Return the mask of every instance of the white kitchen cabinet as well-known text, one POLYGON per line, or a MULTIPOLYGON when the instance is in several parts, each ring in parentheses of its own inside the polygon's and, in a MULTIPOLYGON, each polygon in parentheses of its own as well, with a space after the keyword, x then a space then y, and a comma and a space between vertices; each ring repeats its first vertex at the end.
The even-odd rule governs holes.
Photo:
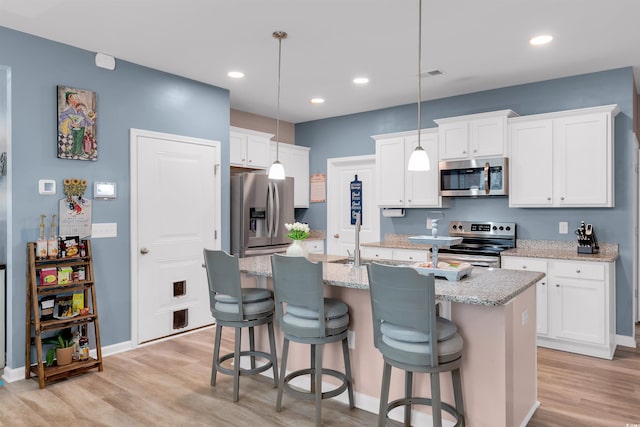
POLYGON ((271 151, 270 164, 276 160, 276 151, 278 151, 278 158, 285 170, 285 175, 294 178, 294 208, 309 208, 309 154, 310 148, 291 144, 280 143, 278 149, 275 142, 271 142, 271 151))
POLYGON ((373 247, 363 246, 361 249, 361 257, 368 259, 393 260, 397 261, 420 262, 425 262, 429 260, 430 256, 430 252, 427 250, 421 250, 403 249, 393 248, 373 247))
POLYGON ((512 109, 499 111, 433 120, 438 124, 439 144, 439 160, 456 160, 483 157, 500 157, 507 156, 507 118, 518 116, 512 109))
POLYGON ((615 105, 514 118, 509 120, 510 172, 510 188, 509 203, 510 207, 614 207, 614 146, 613 142, 614 118, 620 109, 615 105))
POLYGON ((429 261, 430 257, 429 254, 431 253, 427 250, 422 250, 400 249, 393 249, 393 260, 415 262, 424 262, 429 261))
POLYGON ((439 186, 437 129, 421 130, 421 145, 428 154, 432 169, 428 171, 407 171, 408 159, 417 145, 417 131, 373 136, 376 142, 376 161, 377 203, 379 207, 400 207, 404 208, 435 207, 442 207, 442 199, 439 195, 439 186))
POLYGON ((512 257, 502 257, 502 268, 518 270, 523 269, 546 272, 547 276, 537 283, 537 317, 546 317, 546 321, 537 320, 538 334, 537 344, 541 346, 603 358, 611 359, 615 351, 615 263, 512 257))
POLYGON ((270 165, 270 140, 273 135, 267 133, 234 127, 230 127, 230 165, 240 167, 256 169, 267 169, 270 165))
POLYGON ((361 247, 361 258, 373 259, 374 260, 378 259, 391 260, 393 259, 393 248, 371 247, 363 246, 365 247, 361 247))
POLYGON ((324 240, 318 239, 308 239, 304 241, 304 243, 309 254, 324 254, 325 251, 324 240))
POLYGON ((536 329, 538 336, 544 335, 548 335, 548 292, 547 261, 533 258, 507 257, 503 257, 501 261, 502 269, 523 270, 545 273, 545 276, 536 283, 536 329))

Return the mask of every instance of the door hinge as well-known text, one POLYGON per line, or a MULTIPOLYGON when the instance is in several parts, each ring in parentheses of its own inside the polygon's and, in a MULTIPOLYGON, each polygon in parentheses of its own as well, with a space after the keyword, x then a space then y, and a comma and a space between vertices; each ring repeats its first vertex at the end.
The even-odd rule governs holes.
POLYGON ((221 164, 217 163, 215 164, 214 165, 214 175, 217 175, 218 174, 218 170, 220 166, 220 165, 221 164))
POLYGON ((217 240, 217 230, 214 230, 214 240, 217 240))

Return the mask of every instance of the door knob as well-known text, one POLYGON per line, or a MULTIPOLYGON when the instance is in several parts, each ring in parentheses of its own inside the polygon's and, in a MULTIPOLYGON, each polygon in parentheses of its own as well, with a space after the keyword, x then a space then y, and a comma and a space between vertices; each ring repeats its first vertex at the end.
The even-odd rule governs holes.
POLYGON ((334 238, 338 238, 341 236, 337 233, 333 235, 334 238))
POLYGON ((149 249, 145 247, 144 247, 140 249, 140 253, 144 255, 148 253, 149 253, 149 249))

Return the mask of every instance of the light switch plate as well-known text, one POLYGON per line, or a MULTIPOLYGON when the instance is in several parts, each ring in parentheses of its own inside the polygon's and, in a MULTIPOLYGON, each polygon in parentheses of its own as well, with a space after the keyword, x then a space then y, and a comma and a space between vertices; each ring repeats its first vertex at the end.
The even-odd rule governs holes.
POLYGON ((92 229, 91 238, 102 238, 117 237, 117 223, 92 223, 92 229))

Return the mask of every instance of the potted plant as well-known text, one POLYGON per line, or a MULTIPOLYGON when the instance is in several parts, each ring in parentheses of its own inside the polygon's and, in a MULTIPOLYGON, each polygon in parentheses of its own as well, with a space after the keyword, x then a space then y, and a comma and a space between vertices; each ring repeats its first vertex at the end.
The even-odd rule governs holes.
POLYGON ((47 352, 45 360, 47 366, 52 366, 54 359, 54 353, 56 358, 57 364, 59 366, 70 364, 72 360, 73 347, 74 343, 70 328, 59 331, 56 337, 53 337, 43 340, 43 344, 51 344, 52 346, 47 352))

